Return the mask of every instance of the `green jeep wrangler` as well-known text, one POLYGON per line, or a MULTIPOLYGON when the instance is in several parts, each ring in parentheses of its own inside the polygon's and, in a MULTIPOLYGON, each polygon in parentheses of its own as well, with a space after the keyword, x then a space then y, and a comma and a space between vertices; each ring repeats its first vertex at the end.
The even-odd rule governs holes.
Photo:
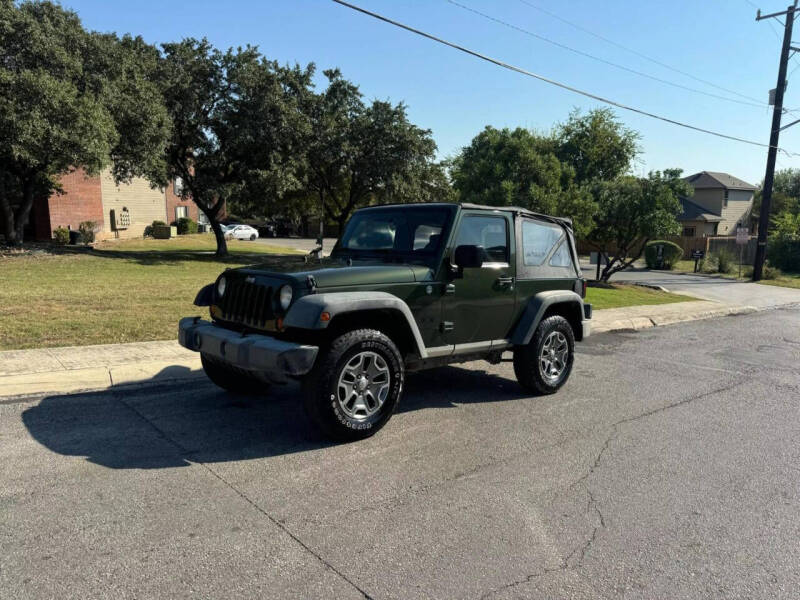
POLYGON ((211 322, 194 316, 179 321, 179 341, 184 347, 201 353, 202 364, 211 381, 228 391, 245 393, 266 391, 267 384, 301 380, 307 413, 326 434, 340 440, 361 439, 374 433, 390 419, 402 392, 405 372, 479 359, 498 364, 504 351, 512 351, 515 375, 524 389, 541 394, 555 393, 567 380, 573 367, 574 342, 590 335, 591 305, 584 303, 585 283, 580 270, 570 221, 511 207, 493 207, 464 204, 405 204, 370 207, 355 212, 329 257, 316 264, 297 265, 283 272, 250 267, 227 270, 199 292, 194 304, 210 307, 211 322))

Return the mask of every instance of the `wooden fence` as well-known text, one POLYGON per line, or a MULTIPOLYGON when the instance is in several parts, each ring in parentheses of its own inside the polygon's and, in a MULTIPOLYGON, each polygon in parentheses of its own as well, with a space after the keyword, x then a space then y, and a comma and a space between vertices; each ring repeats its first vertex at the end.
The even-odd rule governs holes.
MULTIPOLYGON (((664 238, 679 245, 683 250, 685 259, 689 259, 692 251, 701 250, 705 252, 707 256, 724 249, 734 255, 738 261, 740 248, 736 243, 736 236, 694 237, 671 236, 664 238)), ((753 265, 754 260, 757 236, 750 236, 748 243, 744 248, 743 255, 743 264, 753 265)), ((587 255, 597 250, 583 240, 578 240, 577 247, 579 254, 587 255)), ((609 248, 609 253, 613 254, 615 247, 609 248)))

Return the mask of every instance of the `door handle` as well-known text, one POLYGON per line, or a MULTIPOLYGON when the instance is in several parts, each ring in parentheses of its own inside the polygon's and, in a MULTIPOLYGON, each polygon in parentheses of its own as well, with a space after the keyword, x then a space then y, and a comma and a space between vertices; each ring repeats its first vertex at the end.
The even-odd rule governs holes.
POLYGON ((513 276, 511 277, 500 277, 495 281, 499 285, 513 285, 515 280, 513 276))
POLYGON ((445 290, 444 291, 445 295, 454 295, 455 293, 455 285, 451 283, 445 286, 445 290))

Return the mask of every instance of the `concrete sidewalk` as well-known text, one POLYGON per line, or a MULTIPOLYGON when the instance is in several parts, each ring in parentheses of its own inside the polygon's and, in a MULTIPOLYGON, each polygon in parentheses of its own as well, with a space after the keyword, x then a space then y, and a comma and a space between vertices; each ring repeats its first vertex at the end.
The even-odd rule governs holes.
MULTIPOLYGON (((198 354, 180 347, 175 340, 134 343, 38 349, 0 352, 0 397, 21 396, 109 389, 137 385, 183 381, 204 376, 198 354)), ((686 321, 753 312, 755 308, 747 306, 730 306, 708 301, 691 301, 672 304, 629 307, 594 311, 592 328, 593 333, 624 330, 636 330, 686 321)))
POLYGON ((86 390, 107 389, 120 386, 137 385, 148 382, 159 383, 187 379, 203 375, 198 354, 184 349, 175 340, 133 343, 36 349, 0 352, 0 397, 54 393, 69 393, 86 390))

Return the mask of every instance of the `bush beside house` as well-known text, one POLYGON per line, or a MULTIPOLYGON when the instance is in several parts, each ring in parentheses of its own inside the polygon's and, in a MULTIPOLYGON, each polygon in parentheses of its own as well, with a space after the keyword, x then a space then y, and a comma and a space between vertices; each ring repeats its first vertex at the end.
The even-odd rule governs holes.
POLYGON ((70 237, 69 234, 69 230, 65 227, 57 227, 53 232, 53 237, 56 244, 61 245, 68 245, 70 237))
POLYGON ((683 256, 683 248, 674 242, 663 240, 655 240, 647 243, 645 249, 645 260, 648 268, 653 269, 661 268, 670 271, 683 256), (659 262, 658 251, 659 246, 663 248, 660 261, 659 262))
POLYGON ((187 217, 183 217, 179 219, 173 224, 177 227, 178 235, 194 234, 198 232, 198 224, 193 220, 187 217))

